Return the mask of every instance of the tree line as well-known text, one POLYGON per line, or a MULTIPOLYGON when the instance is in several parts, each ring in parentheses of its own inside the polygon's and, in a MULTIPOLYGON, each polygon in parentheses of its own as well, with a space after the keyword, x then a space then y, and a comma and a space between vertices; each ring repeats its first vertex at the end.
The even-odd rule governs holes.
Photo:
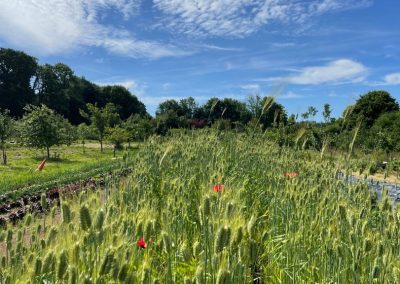
POLYGON ((47 64, 39 65, 37 59, 23 52, 5 48, 0 48, 0 109, 8 109, 11 115, 16 118, 22 117, 26 111, 25 107, 28 105, 45 105, 67 119, 75 126, 83 122, 88 122, 81 114, 81 110, 87 111, 87 104, 95 104, 100 107, 104 107, 108 103, 114 104, 118 113, 122 119, 126 119, 130 116, 136 114, 143 116, 148 115, 144 104, 135 96, 122 86, 99 86, 87 80, 83 77, 76 76, 71 68, 61 62, 54 65, 47 64))
POLYGON ((320 151, 322 156, 327 149, 336 149, 350 154, 355 146, 366 153, 378 149, 384 151, 389 159, 392 152, 400 151, 400 115, 398 102, 386 91, 372 91, 360 96, 354 105, 348 106, 339 118, 331 117, 332 110, 330 104, 324 104, 322 111, 310 105, 305 113, 288 115, 286 109, 269 96, 252 95, 244 102, 229 98, 220 99, 215 96, 200 106, 193 97, 189 97, 179 100, 168 100, 159 104, 154 118, 147 113, 144 104, 122 86, 98 86, 81 77, 77 77, 69 67, 61 63, 53 65, 38 65, 36 59, 22 52, 9 49, 0 49, 0 144, 2 151, 3 163, 7 163, 6 144, 11 138, 24 145, 46 149, 49 157, 51 147, 55 145, 68 144, 79 139, 84 151, 85 141, 89 139, 98 140, 102 151, 104 140, 110 141, 116 149, 125 142, 142 141, 151 135, 166 135, 173 129, 191 129, 211 127, 221 131, 231 130, 250 134, 258 132, 264 134, 266 138, 274 141, 280 145, 320 151), (321 111, 323 122, 315 122, 315 117, 321 111))

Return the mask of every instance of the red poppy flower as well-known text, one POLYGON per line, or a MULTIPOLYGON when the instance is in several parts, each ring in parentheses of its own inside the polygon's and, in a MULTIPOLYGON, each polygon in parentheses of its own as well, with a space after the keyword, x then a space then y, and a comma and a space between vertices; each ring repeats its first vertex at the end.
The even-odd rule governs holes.
POLYGON ((298 173, 296 172, 285 172, 284 175, 286 177, 297 177, 298 175, 298 173))
POLYGON ((213 190, 216 192, 221 192, 223 190, 224 186, 223 184, 216 184, 213 186, 213 190))
POLYGON ((137 243, 137 245, 143 249, 147 247, 147 245, 145 241, 144 242, 144 237, 142 236, 137 243))

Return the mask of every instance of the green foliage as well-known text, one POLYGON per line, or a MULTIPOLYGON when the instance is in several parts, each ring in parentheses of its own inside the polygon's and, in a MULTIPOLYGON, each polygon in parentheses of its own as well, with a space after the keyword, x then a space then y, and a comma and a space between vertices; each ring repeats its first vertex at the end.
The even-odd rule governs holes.
POLYGON ((37 64, 37 59, 22 52, 0 47, 0 109, 8 109, 11 115, 17 117, 21 117, 24 112, 23 108, 28 104, 33 103, 34 97, 34 92, 30 86, 31 80, 34 76, 36 72, 37 64))
MULTIPOLYGON (((69 222, 57 222, 58 216, 47 216, 46 221, 54 224, 52 230, 34 230, 42 221, 39 217, 32 220, 32 230, 26 229, 28 241, 23 241, 24 250, 16 250, 13 243, 15 226, 6 228, 2 239, 7 239, 14 258, 5 258, 1 273, 4 278, 9 277, 11 283, 26 283, 34 279, 43 279, 54 282, 64 282, 68 279, 74 283, 97 282, 137 283, 140 279, 148 283, 187 283, 194 280, 198 283, 248 283, 255 281, 270 283, 394 283, 398 277, 399 228, 397 213, 386 198, 380 203, 362 183, 348 184, 332 178, 337 170, 338 164, 318 160, 307 152, 278 147, 265 139, 263 133, 250 136, 228 132, 218 133, 208 129, 184 135, 178 132, 167 139, 152 137, 133 161, 135 165, 130 176, 107 186, 106 196, 102 191, 81 193, 79 200, 73 196, 68 202, 73 220, 69 222), (215 192, 212 186, 217 183, 225 184, 222 192, 215 192), (294 170, 299 174, 295 177, 285 177, 283 173, 294 170), (138 247, 137 242, 143 235, 147 248, 138 247)), ((24 219, 17 227, 27 224, 24 219)))
POLYGON ((70 145, 74 139, 72 127, 67 120, 44 105, 39 106, 30 106, 26 107, 26 113, 23 118, 19 122, 19 133, 23 144, 30 147, 44 148, 47 149, 47 157, 50 158, 50 152, 49 150, 52 146, 64 144, 70 145))
POLYGON ((348 127, 355 127, 358 121, 362 121, 364 125, 368 128, 372 126, 377 119, 383 114, 390 112, 399 110, 399 106, 395 99, 386 91, 371 91, 366 94, 361 96, 356 102, 348 118, 348 127))
POLYGON ((130 136, 128 131, 118 126, 115 127, 106 129, 106 139, 112 143, 113 146, 114 144, 114 148, 119 149, 121 148, 123 143, 128 141, 130 136))
POLYGON ((81 111, 81 114, 91 122, 91 126, 96 133, 97 139, 100 143, 101 147, 101 151, 103 151, 103 143, 106 133, 106 129, 110 127, 114 127, 116 125, 120 122, 120 118, 116 110, 115 105, 108 103, 104 108, 100 108, 96 105, 90 104, 87 105, 88 112, 81 111))
POLYGON ((2 111, 0 108, 0 146, 2 150, 3 162, 4 165, 8 164, 7 163, 6 145, 6 141, 10 138, 13 133, 15 127, 15 123, 13 119, 12 119, 8 110, 2 111))
POLYGON ((146 117, 142 117, 138 115, 133 115, 135 116, 130 116, 122 125, 124 129, 126 129, 129 133, 129 141, 143 141, 153 134, 155 130, 155 126, 154 121, 146 117))

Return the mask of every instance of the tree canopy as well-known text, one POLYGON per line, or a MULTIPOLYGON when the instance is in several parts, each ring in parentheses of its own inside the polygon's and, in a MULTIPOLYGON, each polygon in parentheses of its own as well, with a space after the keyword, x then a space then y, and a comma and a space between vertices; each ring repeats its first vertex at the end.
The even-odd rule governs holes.
POLYGON ((24 107, 28 104, 34 103, 34 94, 31 85, 31 80, 35 75, 37 67, 37 61, 34 57, 30 56, 23 52, 12 50, 13 49, 0 48, 0 109, 8 109, 13 117, 21 117, 24 112, 24 107))
POLYGON ((73 134, 72 127, 67 120, 53 110, 44 105, 36 106, 31 105, 26 107, 26 113, 20 121, 19 133, 24 145, 31 147, 44 148, 47 150, 47 157, 50 158, 50 148, 55 145, 70 144, 76 138, 73 134))
POLYGON ((366 94, 360 96, 360 97, 356 102, 349 115, 348 121, 350 127, 354 127, 357 122, 361 120, 366 127, 371 127, 374 123, 382 114, 390 112, 399 110, 399 106, 395 99, 386 91, 371 91, 366 94))

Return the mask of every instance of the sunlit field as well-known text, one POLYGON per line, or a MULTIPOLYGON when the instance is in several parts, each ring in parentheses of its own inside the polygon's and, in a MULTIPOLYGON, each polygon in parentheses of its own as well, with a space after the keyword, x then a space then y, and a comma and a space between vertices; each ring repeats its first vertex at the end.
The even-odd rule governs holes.
MULTIPOLYGON (((84 191, 77 196, 62 198, 60 209, 47 208, 51 214, 29 215, 14 227, 10 224, 0 232, 2 247, 0 278, 2 283, 248 283, 252 281, 256 283, 400 283, 399 256, 399 214, 385 195, 379 203, 363 183, 348 185, 343 181, 335 178, 337 170, 344 167, 338 163, 320 161, 303 151, 286 148, 280 148, 258 135, 248 136, 239 134, 198 131, 167 138, 153 138, 140 149, 138 154, 132 158, 133 172, 126 178, 110 180, 104 190, 84 191)), ((42 205, 46 208, 45 198, 42 205)))
POLYGON ((108 168, 112 169, 116 164, 117 160, 121 158, 123 154, 122 150, 117 152, 117 157, 113 159, 113 154, 111 146, 106 146, 103 152, 100 152, 98 143, 89 143, 84 147, 78 144, 74 144, 70 146, 65 146, 53 147, 51 153, 51 158, 46 160, 44 167, 42 171, 37 171, 38 166, 46 156, 45 151, 32 148, 28 148, 16 145, 9 145, 7 155, 10 162, 6 165, 0 165, 0 195, 4 195, 12 197, 17 197, 23 194, 45 189, 77 180, 81 178, 94 176, 96 172, 100 172, 104 171, 108 168))

